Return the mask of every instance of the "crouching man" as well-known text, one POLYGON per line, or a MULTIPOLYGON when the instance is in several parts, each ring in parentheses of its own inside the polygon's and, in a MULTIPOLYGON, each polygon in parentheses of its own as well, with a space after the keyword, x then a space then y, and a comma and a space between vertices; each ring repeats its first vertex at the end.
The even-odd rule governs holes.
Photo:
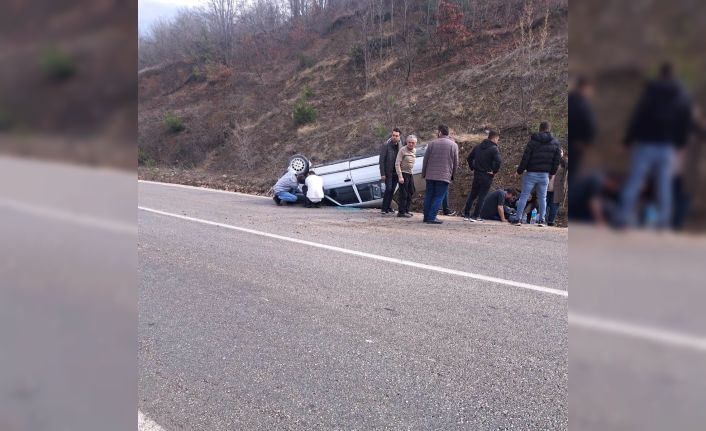
POLYGON ((514 201, 518 194, 517 190, 510 188, 506 189, 499 189, 487 195, 483 202, 483 203, 480 213, 481 218, 487 220, 493 220, 505 222, 516 222, 516 215, 513 214, 511 208, 505 204, 514 201))
POLYGON ((324 197, 324 193, 323 184, 324 186, 323 178, 317 175, 313 170, 308 171, 305 181, 305 185, 301 188, 305 196, 305 207, 310 208, 319 208, 324 197))
POLYGON ((273 199, 277 205, 281 205, 284 203, 295 203, 298 199, 296 195, 300 183, 304 183, 304 176, 297 176, 296 172, 293 169, 289 168, 287 172, 276 182, 272 189, 274 194, 273 199))

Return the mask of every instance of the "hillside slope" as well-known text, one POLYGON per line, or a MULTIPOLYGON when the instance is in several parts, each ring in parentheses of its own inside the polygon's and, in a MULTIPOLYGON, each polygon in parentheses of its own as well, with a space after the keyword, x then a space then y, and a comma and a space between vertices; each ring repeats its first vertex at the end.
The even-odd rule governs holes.
MULTIPOLYGON (((291 155, 302 152, 315 163, 376 152, 383 141, 382 134, 397 126, 406 134, 415 133, 424 141, 431 139, 438 123, 448 124, 460 145, 462 158, 484 137, 484 131, 493 127, 501 132, 500 148, 505 161, 495 186, 517 184, 517 178, 512 175, 531 130, 542 120, 551 121, 558 137, 563 140, 566 131, 567 31, 567 8, 556 8, 548 17, 546 39, 522 43, 522 29, 494 27, 475 33, 455 55, 441 62, 434 47, 419 47, 410 80, 405 83, 401 49, 388 49, 382 60, 372 64, 370 89, 366 93, 363 73, 350 56, 351 48, 360 37, 353 16, 339 17, 328 33, 315 39, 309 47, 268 65, 260 75, 239 65, 230 68, 200 65, 185 60, 139 71, 139 141, 142 178, 202 185, 264 194, 281 173, 291 155), (315 123, 297 127, 292 120, 292 107, 304 92, 309 92, 308 102, 317 110, 315 123), (176 133, 166 131, 163 122, 164 112, 170 112, 183 119, 184 130, 176 133), (302 67, 302 58, 313 59, 302 67)), ((460 177, 451 188, 451 205, 460 209, 470 184, 470 174, 464 164, 460 177)), ((544 23, 544 16, 537 16, 532 27, 537 34, 544 23)), ((395 32, 388 26, 391 37, 395 41, 395 32)))

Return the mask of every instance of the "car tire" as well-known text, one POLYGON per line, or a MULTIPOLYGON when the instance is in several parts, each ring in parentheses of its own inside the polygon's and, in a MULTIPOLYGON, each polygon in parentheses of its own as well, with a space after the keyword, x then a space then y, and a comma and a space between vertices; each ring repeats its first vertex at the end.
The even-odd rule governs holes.
POLYGON ((310 166, 310 162, 305 156, 300 154, 297 154, 291 157, 290 156, 288 163, 288 167, 293 169, 297 175, 300 174, 307 174, 309 170, 310 166))

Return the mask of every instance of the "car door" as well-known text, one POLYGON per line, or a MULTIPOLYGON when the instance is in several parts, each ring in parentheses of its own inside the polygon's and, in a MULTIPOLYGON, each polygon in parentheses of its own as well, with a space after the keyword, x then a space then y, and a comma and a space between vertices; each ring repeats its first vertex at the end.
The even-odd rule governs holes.
POLYGON ((338 205, 345 206, 354 206, 360 203, 350 172, 350 161, 342 161, 310 168, 318 175, 322 177, 324 184, 325 198, 338 205))
POLYGON ((362 204, 371 203, 377 200, 381 200, 384 189, 380 179, 379 162, 379 155, 366 157, 350 161, 350 168, 351 176, 361 200, 362 204))

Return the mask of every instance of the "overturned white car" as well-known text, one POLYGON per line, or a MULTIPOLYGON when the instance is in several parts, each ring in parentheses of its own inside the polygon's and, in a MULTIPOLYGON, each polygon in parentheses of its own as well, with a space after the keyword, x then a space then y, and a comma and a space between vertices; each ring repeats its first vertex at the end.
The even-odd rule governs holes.
MULTIPOLYGON (((312 166, 307 158, 300 154, 290 157, 288 168, 299 174, 306 174, 310 169, 323 178, 324 186, 325 200, 335 205, 340 206, 367 208, 381 207, 385 184, 381 180, 379 165, 379 155, 361 156, 312 166)), ((413 170, 414 181, 417 192, 423 192, 425 188, 425 183, 421 176, 423 159, 427 145, 423 144, 416 147, 416 159, 413 170)))

